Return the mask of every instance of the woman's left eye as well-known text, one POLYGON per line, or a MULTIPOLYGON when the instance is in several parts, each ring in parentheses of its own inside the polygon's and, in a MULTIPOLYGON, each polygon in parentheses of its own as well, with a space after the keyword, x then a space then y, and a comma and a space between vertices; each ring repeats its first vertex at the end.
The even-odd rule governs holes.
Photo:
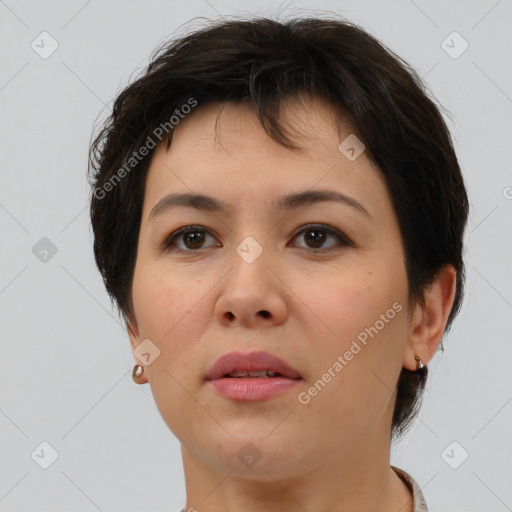
MULTIPOLYGON (((324 225, 309 225, 294 234, 292 239, 297 240, 301 234, 307 245, 301 248, 309 249, 313 252, 325 252, 340 246, 354 246, 353 242, 339 231, 324 225), (339 242, 326 247, 322 247, 330 236, 339 242)), ((206 229, 200 226, 188 226, 173 233, 163 241, 160 247, 162 251, 169 251, 177 250, 185 252, 198 252, 194 250, 206 248, 204 246, 205 241, 209 236, 212 240, 216 240, 206 229)), ((217 243, 209 246, 215 246, 219 247, 222 245, 217 243)))
POLYGON ((303 234, 303 239, 314 246, 305 247, 313 250, 313 252, 318 251, 322 251, 322 246, 329 237, 331 237, 337 240, 339 244, 334 244, 327 247, 327 251, 334 248, 338 245, 345 246, 353 246, 354 244, 344 235, 339 231, 333 228, 321 225, 309 225, 297 233, 294 237, 294 240, 303 234))

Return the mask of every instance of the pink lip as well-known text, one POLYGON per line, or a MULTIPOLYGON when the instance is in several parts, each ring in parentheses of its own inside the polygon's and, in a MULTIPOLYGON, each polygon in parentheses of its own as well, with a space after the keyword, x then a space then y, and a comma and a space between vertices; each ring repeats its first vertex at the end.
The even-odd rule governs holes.
POLYGON ((226 398, 241 401, 252 401, 263 400, 285 392, 294 387, 302 380, 300 373, 295 369, 282 360, 268 353, 260 351, 248 353, 231 352, 218 359, 208 372, 206 379, 208 383, 213 389, 226 398), (279 373, 279 376, 258 378, 259 377, 225 377, 230 373, 236 371, 260 371, 265 370, 274 373, 279 373))

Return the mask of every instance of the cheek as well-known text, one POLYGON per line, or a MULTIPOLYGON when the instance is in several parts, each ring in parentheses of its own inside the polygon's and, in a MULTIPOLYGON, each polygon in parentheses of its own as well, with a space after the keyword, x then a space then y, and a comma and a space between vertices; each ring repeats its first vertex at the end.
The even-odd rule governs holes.
POLYGON ((206 284, 191 276, 189 281, 183 277, 179 278, 177 273, 172 274, 154 266, 136 268, 133 283, 133 299, 135 316, 139 330, 140 340, 149 339, 157 346, 160 352, 158 357, 145 369, 155 403, 162 417, 171 430, 180 437, 185 437, 189 425, 205 414, 191 397, 196 385, 193 378, 196 362, 201 360, 197 343, 205 327, 205 322, 210 320, 205 315, 205 301, 201 301, 208 291, 206 284))
POLYGON ((329 278, 315 284, 311 280, 304 284, 308 289, 306 304, 316 315, 323 325, 325 333, 325 341, 336 348, 342 348, 346 342, 356 338, 360 333, 364 339, 364 332, 377 324, 378 331, 391 331, 390 327, 397 323, 396 319, 400 317, 399 310, 405 311, 405 284, 399 275, 390 275, 389 270, 379 269, 370 271, 366 269, 359 271, 353 270, 349 272, 333 273, 329 278))
POLYGON ((159 382, 162 375, 168 381, 171 373, 177 380, 170 387, 174 388, 178 383, 195 385, 193 378, 197 373, 197 365, 203 363, 205 347, 200 344, 212 320, 211 288, 216 282, 205 278, 198 278, 195 273, 172 270, 153 264, 149 264, 136 269, 133 284, 133 301, 140 339, 149 339, 158 347, 160 354, 155 363, 148 367, 148 377, 152 386, 156 389, 161 385, 169 387, 169 382, 159 382))
MULTIPOLYGON (((321 319, 324 326, 320 340, 317 334, 315 343, 322 346, 322 351, 315 351, 315 372, 311 375, 310 384, 318 389, 316 397, 311 400, 311 408, 319 413, 326 408, 330 409, 336 418, 335 423, 351 429, 354 417, 364 418, 372 424, 389 401, 402 365, 402 357, 407 335, 406 281, 399 268, 393 272, 391 268, 380 268, 376 265, 373 270, 338 274, 314 287, 310 285, 309 306, 321 319)), ((313 352, 315 347, 308 347, 313 352)))
POLYGON ((191 340, 195 339, 193 331, 199 326, 200 312, 202 307, 201 300, 207 293, 206 285, 196 278, 191 276, 187 278, 176 272, 170 272, 155 265, 142 266, 136 268, 133 283, 133 296, 134 310, 138 325, 141 338, 147 338, 154 339, 155 343, 168 347, 178 342, 178 333, 186 331, 186 339, 191 340))

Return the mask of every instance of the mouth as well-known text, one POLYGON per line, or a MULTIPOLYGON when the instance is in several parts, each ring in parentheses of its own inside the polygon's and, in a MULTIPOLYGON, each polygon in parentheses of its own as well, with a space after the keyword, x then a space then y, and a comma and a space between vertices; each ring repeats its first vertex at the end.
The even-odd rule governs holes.
POLYGON ((290 378, 285 376, 278 372, 268 371, 270 370, 264 370, 256 371, 252 371, 236 370, 230 373, 223 376, 222 378, 270 378, 275 377, 290 378))
POLYGON ((209 371, 205 379, 210 386, 219 394, 225 398, 237 401, 251 401, 264 400, 283 393, 295 387, 303 378, 297 370, 281 359, 268 353, 259 351, 249 353, 231 352, 219 358, 209 371))
POLYGON ((224 355, 217 360, 207 373, 206 380, 213 380, 221 378, 275 378, 302 379, 301 374, 293 367, 281 359, 271 354, 261 351, 248 353, 238 352, 230 352, 224 355))

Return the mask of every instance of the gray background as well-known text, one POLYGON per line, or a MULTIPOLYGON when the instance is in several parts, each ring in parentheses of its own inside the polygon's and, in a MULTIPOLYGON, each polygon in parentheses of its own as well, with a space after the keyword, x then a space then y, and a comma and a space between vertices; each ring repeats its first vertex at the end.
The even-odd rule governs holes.
POLYGON ((464 305, 451 333, 444 339, 445 353, 438 353, 430 365, 430 378, 421 414, 411 432, 392 452, 392 463, 410 472, 422 488, 431 511, 497 512, 512 510, 511 381, 512 346, 510 342, 512 297, 510 217, 512 208, 511 137, 512 112, 511 1, 383 1, 263 2, 207 0, 179 1, 0 1, 0 148, 1 176, 0 199, 0 337, 2 348, 0 380, 0 511, 176 511, 186 503, 179 443, 161 419, 148 386, 137 386, 131 381, 132 357, 127 335, 112 310, 94 261, 87 208, 88 189, 86 179, 87 150, 94 124, 103 119, 112 99, 147 62, 151 50, 195 16, 214 18, 251 12, 284 17, 330 11, 362 25, 414 66, 426 80, 433 94, 452 114, 448 120, 470 195, 471 214, 467 235, 467 291, 464 305), (47 59, 39 55, 53 44, 42 32, 47 31, 59 46, 47 59), (48 442, 59 456, 46 470, 40 466, 51 462, 51 450, 41 442, 48 442), (457 36, 445 39, 456 30, 470 46, 455 59, 465 42, 457 36), (53 255, 48 242, 46 236, 58 251, 53 255))

